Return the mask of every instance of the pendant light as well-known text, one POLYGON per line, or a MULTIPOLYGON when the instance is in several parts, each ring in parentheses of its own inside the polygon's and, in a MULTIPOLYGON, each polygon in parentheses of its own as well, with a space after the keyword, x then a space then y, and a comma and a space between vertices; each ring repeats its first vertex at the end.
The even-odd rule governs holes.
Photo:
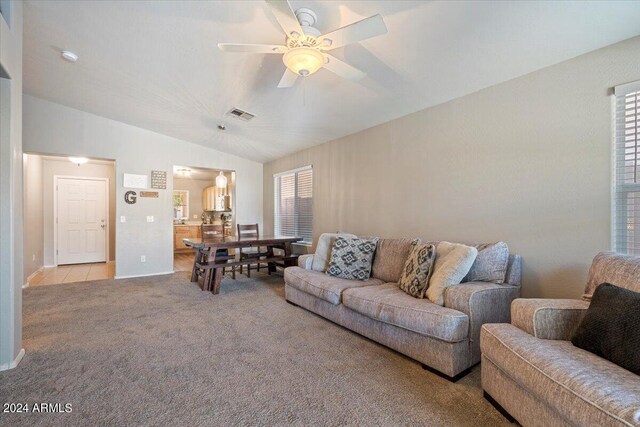
POLYGON ((215 180, 216 186, 217 187, 225 190, 226 193, 227 180, 226 175, 225 177, 222 171, 220 171, 220 173, 216 178, 215 180))

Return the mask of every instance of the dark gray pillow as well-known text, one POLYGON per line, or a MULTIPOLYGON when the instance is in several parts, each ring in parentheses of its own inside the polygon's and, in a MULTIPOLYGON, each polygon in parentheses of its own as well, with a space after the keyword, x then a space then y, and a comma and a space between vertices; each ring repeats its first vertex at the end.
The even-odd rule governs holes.
POLYGON ((499 284, 504 283, 509 259, 509 249, 506 243, 502 242, 479 244, 474 246, 478 250, 478 254, 468 274, 463 280, 463 282, 478 281, 491 282, 499 284))
POLYGON ((640 293, 606 283, 598 286, 593 294, 591 303, 583 319, 571 341, 574 345, 606 359, 640 376, 640 293))
POLYGON ((378 238, 367 239, 336 236, 332 249, 330 262, 326 272, 326 274, 347 279, 358 280, 365 280, 369 279, 371 272, 371 268, 377 244, 378 238))

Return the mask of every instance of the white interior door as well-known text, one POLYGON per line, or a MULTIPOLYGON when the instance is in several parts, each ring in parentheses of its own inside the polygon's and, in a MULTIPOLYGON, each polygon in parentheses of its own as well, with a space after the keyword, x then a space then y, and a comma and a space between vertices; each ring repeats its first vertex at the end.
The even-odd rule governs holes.
POLYGON ((57 177, 57 264, 71 264, 101 262, 106 262, 107 216, 106 212, 107 200, 107 181, 98 179, 63 178, 57 177))

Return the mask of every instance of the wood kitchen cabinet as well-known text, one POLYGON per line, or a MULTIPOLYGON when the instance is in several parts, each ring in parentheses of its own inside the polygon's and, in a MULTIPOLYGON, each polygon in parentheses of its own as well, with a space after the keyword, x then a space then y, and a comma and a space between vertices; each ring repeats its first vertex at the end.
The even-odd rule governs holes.
POLYGON ((191 249, 183 244, 183 239, 188 238, 201 238, 201 230, 200 226, 176 225, 174 227, 174 251, 190 251, 191 249))

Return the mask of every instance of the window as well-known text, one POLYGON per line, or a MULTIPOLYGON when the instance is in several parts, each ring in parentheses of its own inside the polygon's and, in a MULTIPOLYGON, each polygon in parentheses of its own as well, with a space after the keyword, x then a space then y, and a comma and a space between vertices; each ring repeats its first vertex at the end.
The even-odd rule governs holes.
POLYGON ((173 196, 174 220, 180 221, 184 219, 187 220, 189 219, 189 191, 185 190, 173 190, 173 196))
POLYGON ((613 247, 616 251, 633 255, 640 255, 640 96, 640 81, 615 87, 615 159, 614 163, 615 173, 614 177, 613 238, 613 247))
POLYGON ((312 194, 313 180, 313 173, 311 165, 298 169, 274 175, 274 216, 275 234, 280 235, 298 236, 303 238, 303 243, 308 244, 312 244, 313 200, 312 194))

